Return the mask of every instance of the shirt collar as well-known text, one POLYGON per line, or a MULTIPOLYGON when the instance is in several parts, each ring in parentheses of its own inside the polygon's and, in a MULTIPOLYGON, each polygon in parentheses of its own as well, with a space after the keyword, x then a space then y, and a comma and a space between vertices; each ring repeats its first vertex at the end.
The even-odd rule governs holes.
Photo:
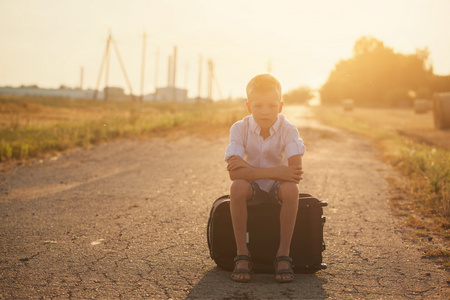
MULTIPOLYGON (((250 130, 256 134, 260 136, 261 128, 256 122, 253 117, 253 115, 251 115, 249 120, 250 130)), ((277 119, 270 129, 270 135, 272 136, 279 128, 281 124, 281 120, 282 116, 281 114, 278 114, 277 119)))
POLYGON ((271 126, 270 130, 270 134, 273 135, 273 133, 277 132, 280 127, 281 123, 281 118, 284 116, 280 114, 278 114, 276 122, 271 126))
POLYGON ((253 115, 251 115, 249 119, 250 130, 258 135, 260 134, 261 128, 256 122, 254 119, 253 115))

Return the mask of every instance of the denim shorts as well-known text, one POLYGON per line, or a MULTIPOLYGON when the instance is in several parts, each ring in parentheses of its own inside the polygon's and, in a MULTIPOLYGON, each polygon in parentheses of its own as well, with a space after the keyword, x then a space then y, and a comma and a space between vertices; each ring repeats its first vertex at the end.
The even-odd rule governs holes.
POLYGON ((253 189, 253 194, 252 198, 247 201, 249 205, 253 204, 268 203, 272 203, 281 204, 281 202, 278 197, 278 191, 281 184, 280 180, 275 182, 269 191, 270 192, 267 192, 261 189, 258 184, 254 181, 250 181, 250 183, 253 189))

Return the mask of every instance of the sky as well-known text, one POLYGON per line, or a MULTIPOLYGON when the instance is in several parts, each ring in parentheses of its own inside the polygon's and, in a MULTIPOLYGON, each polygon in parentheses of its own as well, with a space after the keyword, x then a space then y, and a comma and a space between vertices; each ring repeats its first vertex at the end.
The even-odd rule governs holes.
MULTIPOLYGON (((106 72, 100 73, 109 30, 112 34, 134 93, 139 95, 141 90, 141 71, 143 52, 143 32, 147 33, 145 59, 144 94, 153 93, 156 85, 160 87, 167 86, 168 57, 177 45, 177 61, 176 86, 188 89, 190 98, 198 96, 199 56, 203 57, 200 95, 205 98, 207 91, 207 59, 214 61, 213 98, 245 97, 245 86, 254 75, 270 72, 281 81, 284 92, 305 85, 315 89, 323 85, 337 62, 352 57, 352 49, 356 40, 363 36, 372 36, 402 54, 414 54, 417 48, 428 48, 435 75, 450 75, 450 17, 450 0, 380 0, 376 1, 350 0, 225 0, 76 0, 0 0, 0 86, 38 85, 47 88, 57 88, 61 85, 88 88, 104 88, 106 72), (83 68, 83 82, 80 74, 83 68)), ((109 85, 123 87, 128 93, 127 83, 114 50, 110 52, 109 85)))

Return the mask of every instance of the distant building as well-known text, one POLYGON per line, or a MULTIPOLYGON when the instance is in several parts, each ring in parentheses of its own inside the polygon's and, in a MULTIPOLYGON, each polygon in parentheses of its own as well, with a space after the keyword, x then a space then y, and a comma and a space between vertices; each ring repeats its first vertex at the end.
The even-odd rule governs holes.
MULTIPOLYGON (((86 90, 65 88, 53 89, 40 88, 35 86, 31 86, 29 87, 0 87, 0 95, 9 95, 31 97, 54 97, 74 99, 85 99, 90 100, 94 99, 99 100, 104 100, 105 96, 109 100, 137 100, 140 98, 125 94, 124 88, 116 87, 106 87, 101 91, 96 92, 95 90, 91 89, 86 90)), ((193 103, 206 102, 206 99, 188 98, 188 90, 186 89, 170 87, 165 87, 161 88, 157 88, 155 93, 146 95, 143 97, 143 101, 174 102, 193 103)))
POLYGON ((174 87, 166 87, 162 88, 157 88, 156 90, 155 97, 156 101, 167 102, 186 102, 187 100, 188 91, 185 89, 178 88, 174 87))
POLYGON ((133 100, 133 97, 129 95, 126 95, 123 88, 117 87, 105 87, 103 90, 104 98, 99 98, 101 99, 114 100, 133 100))
POLYGON ((145 102, 157 101, 155 99, 155 94, 146 94, 148 95, 144 95, 142 99, 145 102))
MULTIPOLYGON (((62 98, 85 99, 92 99, 96 90, 88 89, 89 90, 74 89, 48 89, 36 87, 0 87, 0 95, 14 95, 19 96, 42 97, 58 97, 62 98)), ((103 93, 100 94, 99 97, 103 98, 103 93)))
POLYGON ((188 91, 185 89, 170 87, 165 87, 163 88, 156 88, 156 92, 153 94, 147 95, 143 97, 144 102, 145 101, 149 101, 168 102, 188 102, 188 91))

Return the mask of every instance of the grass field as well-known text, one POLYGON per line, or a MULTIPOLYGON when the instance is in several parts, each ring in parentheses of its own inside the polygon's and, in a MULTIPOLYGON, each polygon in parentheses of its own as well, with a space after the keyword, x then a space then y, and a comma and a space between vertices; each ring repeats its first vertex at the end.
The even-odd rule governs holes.
POLYGON ((443 249, 429 249, 425 251, 424 257, 433 257, 442 262, 446 268, 450 269, 450 253, 449 249, 450 231, 450 131, 441 131, 434 129, 432 112, 416 115, 412 109, 380 109, 358 108, 346 112, 340 107, 321 106, 313 109, 315 116, 324 123, 364 135, 374 140, 381 151, 383 158, 402 174, 405 180, 401 181, 391 179, 392 186, 397 189, 398 193, 392 197, 390 202, 397 215, 404 217, 406 225, 414 228, 414 234, 418 239, 428 236, 433 233, 443 239, 443 249))
POLYGON ((208 137, 216 135, 220 132, 226 132, 234 122, 243 117, 246 113, 243 104, 231 103, 188 104, 158 103, 144 103, 117 101, 107 101, 77 100, 53 98, 7 97, 2 96, 0 100, 0 162, 19 160, 43 156, 75 147, 84 147, 112 140, 120 137, 143 138, 151 136, 165 136, 175 130, 208 137))

